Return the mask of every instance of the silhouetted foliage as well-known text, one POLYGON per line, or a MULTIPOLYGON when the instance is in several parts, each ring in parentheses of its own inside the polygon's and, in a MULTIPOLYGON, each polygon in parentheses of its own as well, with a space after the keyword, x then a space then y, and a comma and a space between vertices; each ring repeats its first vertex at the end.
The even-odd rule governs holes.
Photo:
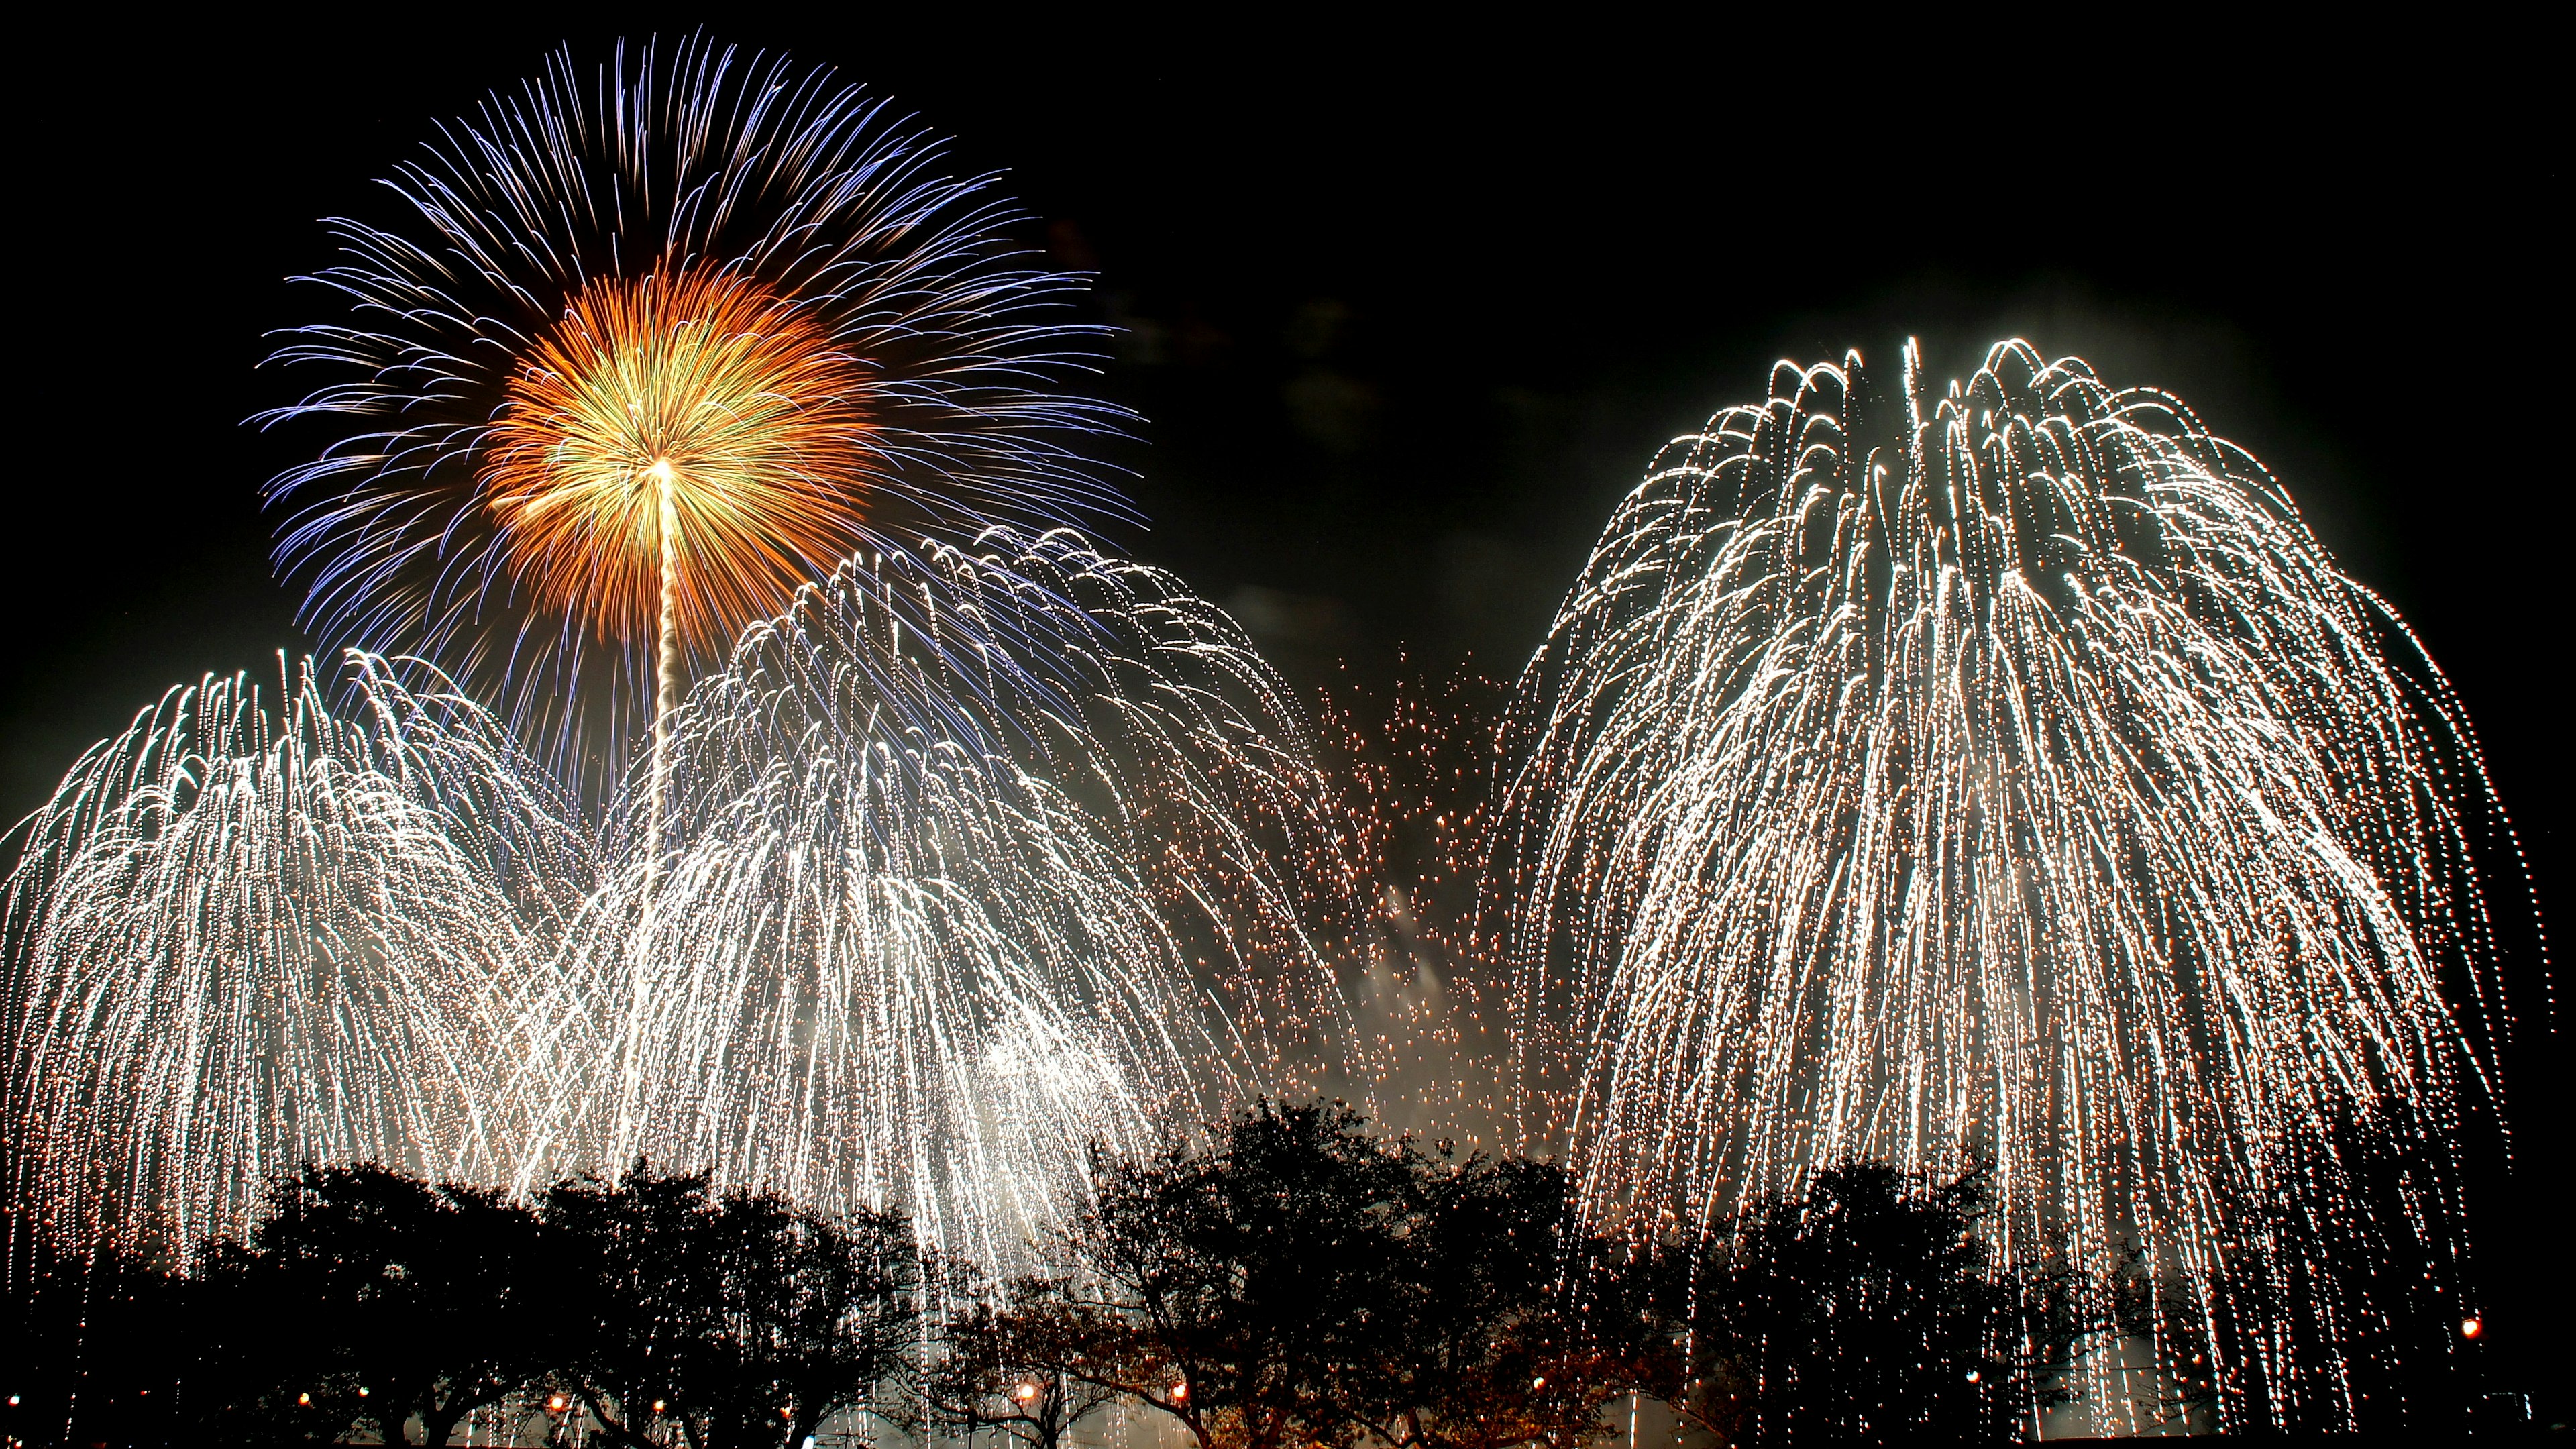
MULTIPOLYGON (((2112 1306, 2156 1284, 2101 1285, 2040 1262, 2000 1262, 1978 1228, 1988 1202, 1983 1171, 1939 1180, 1860 1163, 1817 1174, 1796 1196, 1757 1203, 1712 1239, 1650 1243, 1582 1228, 1565 1171, 1548 1161, 1433 1151, 1378 1133, 1344 1104, 1261 1105, 1234 1118, 1205 1146, 1176 1145, 1145 1162, 1095 1162, 1094 1204, 1062 1238, 1057 1271, 992 1285, 966 1266, 926 1258, 900 1213, 832 1216, 637 1163, 621 1176, 568 1178, 529 1203, 368 1167, 307 1168, 279 1182, 247 1241, 212 1244, 189 1275, 106 1252, 68 1259, 13 1247, 11 1433, 26 1444, 324 1444, 363 1428, 441 1446, 478 1409, 580 1422, 618 1449, 782 1449, 862 1415, 1006 1449, 1063 1449, 1073 1428, 1115 1402, 1167 1415, 1205 1449, 1577 1449, 1624 1429, 1629 1395, 1661 1399, 1714 1442, 2011 1442, 2052 1399, 2086 1337, 2120 1326, 2112 1306)), ((2355 1180, 2392 1195, 2351 1202, 2337 1224, 2389 1261, 2414 1204, 2402 1160, 2346 1156, 2355 1180)), ((2377 1313, 2360 1326, 2421 1333, 2452 1290, 2417 1265, 2415 1279, 2344 1288, 2334 1311, 2377 1313)), ((2417 1425, 2458 1402, 2412 1381, 2417 1425)), ((2347 1381, 2375 1405, 2390 1371, 2354 1366, 2347 1381)), ((2241 1260, 2248 1292, 2285 1278, 2253 1257, 2241 1260)))
POLYGON ((587 1176, 556 1185, 542 1200, 543 1224, 563 1266, 569 1331, 558 1371, 613 1443, 649 1449, 655 1419, 675 1420, 693 1449, 770 1449, 800 1443, 828 1418, 865 1405, 877 1387, 904 1366, 922 1312, 923 1262, 905 1217, 876 1211, 837 1219, 802 1211, 775 1195, 735 1191, 713 1198, 704 1175, 664 1176, 640 1161, 614 1182, 587 1176))
POLYGON ((1120 1396, 1103 1380, 1082 1376, 1100 1347, 1090 1318, 1061 1309, 1074 1296, 1068 1280, 1025 1276, 995 1295, 972 1268, 952 1267, 947 1287, 954 1301, 941 1330, 939 1347, 924 1373, 924 1400, 930 1425, 971 1442, 979 1435, 996 1433, 1028 1449, 1057 1449, 1067 1431, 1120 1396))
POLYGON ((2107 1325, 2091 1286, 2072 1270, 2025 1263, 1998 1264, 1976 1225, 1989 1206, 1989 1182, 1982 1168, 1945 1180, 1908 1176, 1885 1164, 1852 1164, 1814 1174, 1801 1194, 1756 1203, 1739 1219, 1734 1233, 1699 1255, 1678 1284, 1687 1297, 1676 1317, 1690 1332, 1689 1380, 1674 1401, 1679 1411, 1726 1443, 1754 1445, 1800 1441, 2002 1443, 2024 1436, 2037 1410, 2064 1398, 2056 1383, 2084 1339, 2107 1325))
POLYGON ((544 1370, 548 1349, 537 1226, 529 1212, 489 1190, 429 1184, 377 1166, 308 1167, 272 1187, 269 1207, 247 1247, 217 1247, 204 1280, 217 1306, 274 1323, 278 1330, 245 1341, 233 1372, 269 1385, 279 1404, 266 1420, 337 1438, 344 1417, 373 1424, 387 1445, 408 1443, 407 1422, 417 1414, 427 1445, 442 1445, 469 1413, 502 1401, 544 1370))
POLYGON ((2460 1149, 2444 1132, 2393 1103, 2372 1119, 2340 1121, 2287 1137, 2277 1145, 2265 1175, 2273 1190, 2246 1215, 2246 1231, 2226 1252, 2221 1292, 2255 1311, 2234 1314, 2216 1357, 2228 1372, 2187 1381, 2183 1391, 2195 1402, 2226 1395, 2233 1419, 2295 1431, 2351 1428, 2370 1434, 2461 1434, 2470 1428, 2483 1343, 2460 1331, 2476 1311, 2467 1232, 2456 1195, 2460 1172, 2427 1172, 2428 1160, 2460 1149), (2277 1326, 2267 1337, 2245 1331, 2246 1324, 2277 1326), (2367 1352, 2341 1352, 2349 1344, 2367 1344, 2367 1352))
POLYGON ((1601 1433, 1599 1407, 1637 1382, 1640 1331, 1601 1335, 1591 1311, 1600 1292, 1593 1248, 1571 1225, 1567 1179, 1557 1167, 1524 1159, 1454 1161, 1369 1134, 1360 1115, 1341 1104, 1279 1107, 1265 1103, 1235 1119, 1208 1152, 1176 1147, 1148 1162, 1100 1166, 1097 1201, 1069 1242, 1080 1271, 1014 1308, 1016 1318, 1067 1356, 1048 1368, 1168 1414, 1207 1449, 1360 1444, 1487 1449, 1534 1443, 1573 1444, 1601 1433))

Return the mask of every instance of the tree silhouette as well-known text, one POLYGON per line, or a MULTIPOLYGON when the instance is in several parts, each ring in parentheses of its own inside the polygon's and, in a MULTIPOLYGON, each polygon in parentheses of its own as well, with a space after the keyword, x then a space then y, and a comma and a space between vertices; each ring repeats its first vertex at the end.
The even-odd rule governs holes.
POLYGON ((1086 1374, 1102 1357, 1091 1317, 1064 1309, 1076 1296, 1068 1279, 1024 1276, 996 1294, 970 1266, 950 1265, 948 1294, 953 1304, 938 1333, 938 1350, 924 1373, 924 1397, 930 1423, 971 1443, 980 1433, 998 1433, 1028 1449, 1058 1449, 1067 1431, 1120 1396, 1117 1390, 1086 1374))
POLYGON ((903 1367, 921 1315, 922 1262, 908 1222, 900 1213, 867 1212, 836 1218, 799 1210, 780 1196, 738 1190, 712 1198, 705 1175, 662 1175, 640 1160, 614 1182, 591 1176, 567 1180, 547 1192, 542 1213, 553 1250, 563 1266, 569 1329, 558 1361, 565 1380, 614 1444, 652 1449, 655 1420, 673 1419, 693 1449, 771 1449, 800 1443, 833 1415, 863 1406, 877 1387, 903 1367))
POLYGON ((337 1437, 336 1407, 376 1426, 386 1445, 407 1444, 407 1421, 418 1415, 427 1446, 442 1446, 467 1414, 502 1401, 542 1372, 547 1344, 537 1224, 532 1214, 489 1190, 426 1183, 379 1166, 308 1167, 272 1186, 265 1214, 245 1249, 219 1250, 207 1280, 238 1311, 267 1319, 277 1327, 243 1354, 272 1361, 266 1372, 235 1366, 249 1377, 281 1377, 276 1392, 296 1403, 275 1416, 313 1436, 337 1437))
POLYGON ((1819 1442, 2004 1442, 2023 1437, 2037 1409, 2064 1398, 2056 1384, 2085 1336, 2103 1326, 2088 1284, 2074 1272, 2031 1264, 1999 1264, 1975 1227, 1990 1202, 1987 1173, 1979 1168, 1946 1180, 1903 1174, 1887 1164, 1863 1163, 1818 1172, 1800 1194, 1768 1200, 1748 1208, 1731 1236, 1700 1251, 1682 1246, 1675 1320, 1688 1330, 1690 1374, 1673 1401, 1684 1416, 1728 1444, 1819 1442))
POLYGON ((1596 1312, 1602 1300, 1637 1296, 1598 1245, 1574 1229, 1563 1172, 1523 1159, 1433 1159, 1407 1140, 1372 1137, 1359 1114, 1341 1103, 1281 1107, 1263 1103, 1233 1120, 1219 1143, 1203 1153, 1176 1146, 1148 1162, 1100 1167, 1097 1203, 1071 1238, 1079 1270, 1056 1284, 1052 1299, 1020 1306, 1068 1356, 1049 1368, 1169 1414, 1206 1449, 1387 1445, 1397 1449, 1499 1449, 1538 1442, 1571 1445, 1601 1433, 1600 1405, 1640 1383, 1656 1343, 1642 1314, 1596 1312))

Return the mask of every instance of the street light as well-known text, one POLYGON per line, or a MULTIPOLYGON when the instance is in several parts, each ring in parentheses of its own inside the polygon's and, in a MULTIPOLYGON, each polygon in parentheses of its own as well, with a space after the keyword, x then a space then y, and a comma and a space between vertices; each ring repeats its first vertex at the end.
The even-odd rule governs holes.
POLYGON ((1024 1382, 1017 1386, 1014 1396, 1020 1403, 1026 1404, 1034 1400, 1037 1396, 1039 1391, 1038 1386, 1033 1383, 1024 1382))
POLYGON ((2481 1336, 2484 1328, 2479 1318, 2472 1316, 2463 1319, 2460 1326, 2461 1333, 2464 1338, 2473 1340, 2481 1336))

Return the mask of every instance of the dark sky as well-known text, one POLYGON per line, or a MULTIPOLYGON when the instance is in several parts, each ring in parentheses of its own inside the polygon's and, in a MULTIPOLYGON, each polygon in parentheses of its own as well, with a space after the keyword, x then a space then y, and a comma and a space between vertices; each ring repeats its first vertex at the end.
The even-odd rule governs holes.
MULTIPOLYGON (((2114 383, 2160 383, 2276 468, 2340 558, 2414 620, 2478 721, 2549 898, 2564 901, 2564 722, 2568 298, 2564 124, 2537 69, 2556 47, 2442 16, 2457 32, 2255 36, 2230 16, 2079 32, 2025 28, 2039 11, 1893 34, 1844 9, 1771 9, 1674 29, 1389 28, 1376 11, 1303 12, 1265 34, 1038 25, 954 6, 932 19, 787 23, 770 7, 733 37, 838 65, 959 138, 963 165, 1009 169, 1037 240, 1100 272, 1104 314, 1132 329, 1105 386, 1151 419, 1125 461, 1155 526, 1117 540, 1238 609, 1292 674, 1312 683, 1344 656, 1382 675, 1400 642, 1436 670, 1467 655, 1505 676, 1525 657, 1607 513, 1664 439, 1761 390, 1772 358, 1892 357, 1908 333, 1926 338, 1936 376, 1965 370, 1995 336, 2089 356, 2114 383)), ((603 55, 613 31, 406 9, 395 25, 149 30, 126 20, 24 46, 10 92, 20 360, 5 601, 19 622, 0 682, 0 810, 31 808, 79 751, 171 684, 303 647, 268 567, 256 485, 294 457, 239 423, 285 388, 253 370, 264 330, 304 316, 282 277, 325 261, 319 215, 384 205, 365 182, 486 88, 516 81, 559 39, 603 55)), ((705 17, 628 11, 633 33, 705 17)))
MULTIPOLYGON (((2543 117, 2537 46, 2392 32, 2335 50, 2230 31, 2001 37, 1959 30, 1902 34, 1772 12, 1685 32, 1393 32, 1363 15, 1208 38, 1068 23, 760 22, 739 34, 867 78, 958 142, 962 165, 1008 169, 1037 241, 1100 271, 1103 314, 1130 329, 1105 386, 1150 419, 1124 461, 1154 525, 1117 541, 1238 608, 1293 675, 1317 680, 1341 657, 1382 673, 1400 642, 1435 669, 1467 655, 1507 676, 1525 656, 1607 512, 1663 440, 1760 389, 1774 357, 1892 356, 1910 332, 1948 374, 2006 333, 2092 358, 2113 382, 2165 385, 2276 468, 2348 567, 2395 599, 2460 685, 2545 877, 2563 875, 2562 563, 2567 306, 2564 157, 2543 117)), ((1 589, 21 626, 0 682, 0 809, 32 807, 73 756, 171 683, 296 648, 291 597, 271 580, 256 484, 295 457, 239 420, 287 395, 275 374, 253 374, 263 331, 305 315, 283 276, 326 260, 317 216, 384 205, 368 180, 485 88, 516 81, 560 38, 602 54, 615 33, 538 19, 437 28, 104 29, 37 49, 12 95, 22 238, 16 539, 1 589)))

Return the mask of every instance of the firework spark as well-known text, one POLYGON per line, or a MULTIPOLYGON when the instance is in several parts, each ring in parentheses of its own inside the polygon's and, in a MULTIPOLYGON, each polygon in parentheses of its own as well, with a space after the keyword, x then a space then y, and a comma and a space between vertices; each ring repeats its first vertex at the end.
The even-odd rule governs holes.
POLYGON ((319 458, 272 481, 270 501, 284 511, 277 561, 310 581, 303 619, 334 645, 429 655, 523 726, 540 755, 593 781, 617 779, 640 711, 659 721, 695 672, 720 662, 734 635, 861 550, 894 551, 928 537, 967 543, 996 521, 1048 526, 1127 516, 1127 505, 1062 441, 1117 426, 1122 413, 1060 390, 1097 333, 1062 316, 1077 279, 1030 267, 1005 234, 1017 215, 975 182, 939 174, 937 142, 886 118, 883 102, 820 71, 691 39, 628 51, 587 79, 565 51, 514 94, 497 93, 385 182, 402 204, 393 220, 331 222, 343 259, 314 278, 348 306, 348 317, 295 330, 273 360, 338 370, 343 378, 262 419, 331 429, 319 458))
MULTIPOLYGON (((1518 960, 1517 1016, 1540 1129, 1570 1136, 1593 1212, 1641 1211, 1707 1224, 1836 1160, 1991 1158, 2009 1211, 1995 1229, 2013 1252, 2059 1243, 2106 1270, 2130 1247, 2190 1304, 2158 1327, 2167 1365, 2213 1355, 2223 1414, 2244 1414, 2249 1377, 2270 1376, 2262 1412, 2342 1393, 2339 1363, 2281 1364, 2270 1310, 2228 1300, 2226 1250, 2282 1192, 2357 1202, 2334 1151, 2291 1148, 2352 1120, 2412 1138, 2409 1214, 2438 1217, 2456 1185, 2462 1103, 2489 1098, 2497 1026, 2493 925, 2470 853, 2482 821, 2500 821, 2471 737, 2437 672, 2387 605, 2337 569, 2270 475, 2163 393, 2111 391, 2079 360, 2050 364, 2013 342, 1945 396, 1926 393, 1909 346, 1901 392, 1873 391, 1859 363, 1775 371, 1771 396, 1672 444, 1616 514, 1522 684, 1490 909, 1518 960)), ((2266 1271, 2299 1277, 2298 1243, 2282 1238, 2266 1271)))

